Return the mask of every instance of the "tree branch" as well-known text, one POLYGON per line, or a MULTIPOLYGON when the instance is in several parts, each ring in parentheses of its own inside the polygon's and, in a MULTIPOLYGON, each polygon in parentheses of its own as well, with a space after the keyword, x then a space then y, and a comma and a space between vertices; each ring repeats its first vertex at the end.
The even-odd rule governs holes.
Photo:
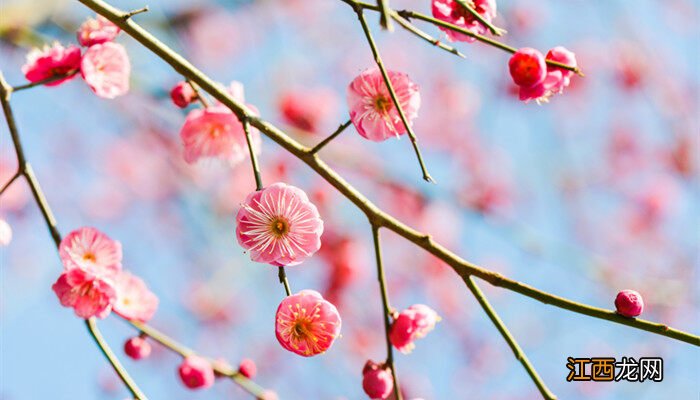
POLYGON ((385 329, 385 334, 387 351, 387 355, 385 364, 388 365, 391 371, 394 387, 394 393, 397 400, 402 400, 402 395, 399 386, 398 378, 394 362, 393 353, 393 347, 390 338, 391 318, 392 312, 386 286, 386 280, 383 267, 381 252, 381 248, 379 231, 380 227, 372 224, 372 234, 374 246, 377 270, 377 276, 379 283, 383 309, 383 317, 385 329))
POLYGON ((373 225, 386 228, 427 251, 443 261, 462 277, 467 278, 473 275, 495 286, 501 287, 556 307, 640 329, 695 345, 700 347, 700 337, 696 335, 671 328, 664 324, 623 317, 612 311, 587 305, 554 295, 506 277, 498 273, 468 262, 434 241, 431 237, 408 226, 380 209, 339 175, 320 158, 272 124, 252 114, 251 110, 220 88, 218 84, 143 28, 131 20, 124 21, 119 17, 124 13, 101 0, 78 0, 89 8, 118 25, 121 29, 162 59, 180 74, 189 78, 196 83, 205 91, 228 107, 237 115, 247 115, 251 124, 283 148, 306 164, 367 215, 373 225))
POLYGON ((321 150, 323 147, 329 143, 345 130, 351 123, 351 120, 348 120, 340 125, 336 130, 336 131, 320 142, 315 146, 309 150, 309 154, 314 154, 321 150))

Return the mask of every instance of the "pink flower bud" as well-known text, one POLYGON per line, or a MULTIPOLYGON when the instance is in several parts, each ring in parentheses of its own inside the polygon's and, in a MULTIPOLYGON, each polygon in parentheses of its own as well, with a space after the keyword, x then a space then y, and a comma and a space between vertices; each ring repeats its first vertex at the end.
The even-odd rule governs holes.
POLYGON ((257 368, 255 362, 250 359, 246 358, 241 361, 239 367, 238 372, 242 375, 249 379, 254 378, 257 372, 257 368))
POLYGON ((390 369, 386 366, 382 364, 378 364, 371 360, 368 360, 363 369, 363 379, 362 384, 364 392, 372 399, 387 399, 394 389, 393 385, 393 381, 390 369))
POLYGON ((171 100, 177 107, 184 108, 191 104, 197 99, 197 95, 192 86, 188 82, 182 81, 175 85, 172 89, 170 93, 171 100))
POLYGON ((509 68, 511 76, 515 84, 522 87, 529 88, 541 83, 546 78, 547 68, 544 56, 538 50, 531 48, 521 48, 509 59, 509 68))
POLYGON ((124 346, 124 350, 127 355, 134 360, 138 360, 146 358, 150 355, 152 349, 150 344, 145 338, 137 336, 129 339, 125 342, 124 346))
POLYGON ((642 296, 637 292, 633 290, 622 290, 616 295, 615 304, 618 315, 619 314, 626 317, 636 317, 642 314, 644 306, 642 296))
POLYGON ((202 357, 195 355, 190 355, 183 360, 178 369, 179 375, 184 385, 191 389, 207 388, 213 385, 215 379, 215 375, 212 366, 208 360, 202 357))
POLYGON ((395 318, 390 330, 389 337, 392 344, 402 353, 409 353, 415 347, 413 343, 414 340, 421 338, 434 329, 435 325, 440 319, 437 313, 426 305, 418 304, 412 306, 398 314, 395 318))

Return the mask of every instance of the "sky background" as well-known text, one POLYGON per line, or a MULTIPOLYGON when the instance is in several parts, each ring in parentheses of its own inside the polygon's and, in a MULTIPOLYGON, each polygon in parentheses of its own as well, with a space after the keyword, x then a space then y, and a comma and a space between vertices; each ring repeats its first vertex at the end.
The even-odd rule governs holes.
MULTIPOLYGON (((695 333, 700 332, 699 309, 700 225, 698 165, 700 58, 699 2, 695 1, 511 1, 500 1, 496 24, 509 30, 504 42, 546 50, 560 44, 575 52, 585 75, 548 104, 521 103, 513 94, 507 70, 508 54, 479 43, 456 43, 466 60, 448 54, 399 29, 391 34, 379 31, 377 14, 367 14, 387 67, 407 73, 421 88, 422 106, 414 126, 436 185, 423 183, 408 138, 377 143, 365 141, 351 128, 322 151, 321 156, 375 203, 417 228, 433 233, 436 239, 466 259, 546 291, 598 307, 613 308, 614 295, 623 288, 641 291, 647 307, 642 317, 695 333), (487 180, 497 195, 483 206, 477 176, 487 180), (685 148, 690 154, 682 166, 672 160, 685 148)), ((79 78, 55 88, 42 87, 14 94, 11 101, 26 151, 64 234, 81 226, 95 226, 123 243, 125 267, 142 276, 161 301, 152 325, 207 356, 225 358, 234 363, 247 356, 259 365, 258 384, 276 390, 282 399, 362 399, 361 370, 366 359, 380 360, 385 354, 381 310, 368 225, 362 214, 299 162, 264 137, 261 159, 265 183, 280 179, 306 190, 318 203, 326 228, 322 241, 336 234, 352 242, 353 277, 336 301, 343 320, 343 335, 325 355, 306 359, 283 350, 274 338, 274 313, 284 293, 273 267, 253 263, 235 241, 235 210, 254 185, 247 162, 231 168, 211 161, 192 166, 183 163, 178 135, 186 113, 171 105, 166 93, 180 79, 173 70, 123 33, 116 41, 126 47, 132 62, 131 92, 115 100, 98 99, 79 78)), ((217 81, 244 83, 247 102, 304 144, 315 144, 347 118, 345 86, 373 61, 356 17, 348 6, 332 0, 260 1, 150 1, 151 11, 135 19, 217 81), (324 111, 318 133, 301 133, 282 118, 278 104, 285 93, 311 89, 324 89, 331 99, 308 106, 324 111)), ((122 399, 128 396, 72 311, 61 307, 50 288, 62 269, 55 248, 23 181, 0 199, 0 215, 15 231, 11 245, 0 248, 0 399, 122 399)), ((691 399, 700 394, 700 352, 689 344, 558 309, 478 281, 550 389, 564 399, 691 399), (664 357, 663 383, 566 383, 566 357, 664 357)), ((396 354, 396 367, 409 399, 537 399, 535 386, 456 274, 397 236, 383 233, 386 270, 392 305, 400 310, 418 302, 430 305, 444 318, 410 355, 396 354)), ((74 29, 92 13, 76 1, 4 0, 0 8, 0 69, 12 85, 25 82, 20 70, 30 46, 50 42, 75 43, 74 29)), ((249 398, 233 382, 219 381, 212 389, 194 392, 184 388, 175 374, 180 358, 154 344, 154 355, 137 363, 125 357, 120 347, 135 330, 113 315, 100 323, 102 332, 150 399, 249 398)), ((326 293, 335 254, 324 253, 287 270, 293 291, 309 288, 326 293)), ((0 127, 0 176, 3 182, 14 172, 14 154, 5 123, 0 127)), ((392 0, 392 6, 430 13, 430 1, 392 0)), ((122 9, 134 9, 144 5, 133 0, 112 2, 122 9)), ((439 29, 416 21, 421 29, 445 40, 439 29)))

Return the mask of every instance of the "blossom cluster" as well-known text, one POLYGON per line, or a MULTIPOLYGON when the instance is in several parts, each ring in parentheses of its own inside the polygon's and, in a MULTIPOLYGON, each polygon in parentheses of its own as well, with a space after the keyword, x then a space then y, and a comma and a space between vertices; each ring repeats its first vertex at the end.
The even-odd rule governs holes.
POLYGON ((41 83, 47 86, 56 86, 76 77, 79 73, 94 93, 100 97, 111 99, 123 95, 128 92, 131 67, 128 55, 124 47, 112 41, 119 35, 120 29, 110 21, 99 15, 95 18, 90 18, 81 25, 77 33, 78 43, 86 48, 84 53, 80 47, 73 45, 64 46, 58 43, 34 49, 28 53, 26 62, 22 69, 26 79, 33 83, 41 83))

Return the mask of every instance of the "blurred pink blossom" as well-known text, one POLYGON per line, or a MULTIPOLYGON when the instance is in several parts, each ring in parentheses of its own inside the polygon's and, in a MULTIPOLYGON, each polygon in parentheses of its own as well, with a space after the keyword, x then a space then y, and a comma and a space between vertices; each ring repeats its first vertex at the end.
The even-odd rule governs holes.
POLYGON ((88 47, 93 45, 100 44, 111 41, 119 34, 120 28, 99 14, 94 18, 89 18, 80 26, 77 32, 77 39, 80 45, 88 47))
MULTIPOLYGON (((476 34, 483 35, 488 32, 488 28, 480 22, 464 7, 455 0, 432 0, 432 16, 438 19, 458 26, 476 34)), ((495 0, 472 0, 467 3, 470 3, 475 11, 483 17, 486 21, 491 22, 496 17, 497 9, 495 0)), ((470 36, 442 27, 438 27, 446 34, 449 41, 460 41, 473 42, 476 40, 470 36)))
POLYGON ((390 329, 389 336, 392 345, 405 354, 410 353, 415 346, 413 342, 417 339, 422 338, 428 333, 433 330, 440 318, 434 310, 427 306, 422 304, 416 304, 401 312, 395 317, 390 329))
POLYGON ((159 301, 156 295, 150 291, 143 280, 127 271, 122 271, 114 278, 114 282, 117 295, 113 305, 113 310, 119 315, 126 319, 141 322, 146 322, 150 320, 156 312, 159 301))
POLYGON ((121 263, 122 257, 122 252, 121 243, 110 238, 105 234, 95 228, 89 227, 84 227, 73 231, 63 238, 59 246, 59 255, 63 263, 66 270, 75 269, 80 269, 101 275, 111 275, 120 271, 122 267, 121 263))
POLYGON ((178 369, 178 372, 182 382, 187 387, 191 389, 205 389, 210 387, 214 384, 215 378, 215 374, 211 364, 207 359, 197 355, 191 355, 184 358, 178 369))
POLYGON ((104 98, 111 99, 126 94, 129 90, 129 83, 131 68, 129 58, 123 46, 119 44, 111 42, 90 46, 83 56, 80 66, 82 77, 91 89, 99 96, 104 98))

